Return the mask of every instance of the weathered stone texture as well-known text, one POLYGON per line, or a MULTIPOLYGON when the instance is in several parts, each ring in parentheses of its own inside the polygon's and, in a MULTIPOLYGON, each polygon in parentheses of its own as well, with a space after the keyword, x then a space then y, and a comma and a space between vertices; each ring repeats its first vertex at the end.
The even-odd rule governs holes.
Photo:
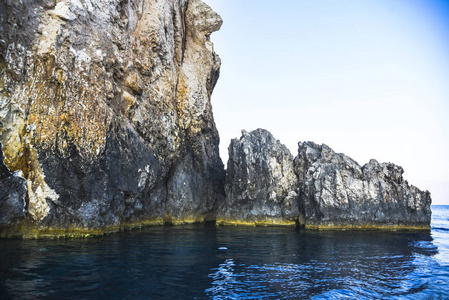
POLYGON ((298 155, 295 159, 295 169, 299 178, 301 203, 304 207, 306 227, 319 229, 374 228, 388 228, 393 229, 410 228, 425 229, 430 228, 431 212, 430 206, 431 202, 430 193, 421 191, 417 188, 408 184, 402 177, 403 169, 391 163, 384 163, 380 164, 374 159, 362 167, 346 155, 336 153, 326 145, 318 145, 312 142, 299 143, 298 155))
POLYGON ((298 180, 294 172, 293 157, 288 149, 271 135, 268 131, 260 129, 250 132, 242 131, 242 137, 238 139, 233 139, 229 147, 229 156, 225 189, 226 193, 226 200, 220 208, 217 218, 217 224, 273 225, 295 225, 300 220, 300 211, 298 205, 298 180))
POLYGON ((336 153, 326 145, 318 145, 312 142, 299 142, 298 156, 294 160, 288 149, 277 140, 266 130, 259 129, 249 133, 243 130, 241 138, 232 140, 229 149, 229 157, 225 189, 226 193, 226 200, 220 208, 217 217, 218 224, 271 225, 289 225, 296 224, 311 229, 429 229, 431 217, 431 200, 429 192, 422 192, 402 179, 403 168, 390 163, 379 163, 373 159, 363 167, 346 155, 336 153))
POLYGON ((0 236, 20 236, 29 237, 97 234, 150 224, 199 222, 218 219, 221 224, 305 225, 310 228, 362 228, 377 227, 400 228, 428 228, 430 223, 430 193, 420 191, 402 179, 402 168, 373 161, 362 167, 346 156, 334 153, 329 147, 300 142, 299 154, 294 163, 288 150, 267 131, 259 129, 231 142, 226 185, 224 168, 218 153, 219 136, 213 119, 210 97, 219 75, 221 61, 214 51, 209 36, 223 24, 221 18, 200 0, 2 0, 0 4, 0 152, 0 236))
POLYGON ((14 174, 3 164, 4 158, 1 149, 1 142, 0 145, 0 235, 1 233, 1 228, 10 228, 18 225, 25 216, 25 197, 27 189, 26 188, 26 182, 24 178, 20 177, 20 174, 14 174))
POLYGON ((78 234, 112 231, 128 226, 169 222, 194 222, 212 219, 218 206, 224 199, 224 168, 218 154, 219 137, 213 120, 210 97, 219 74, 220 62, 209 39, 210 34, 221 27, 222 19, 200 0, 116 0, 0 1, 0 130, 6 167, 12 172, 20 171, 26 180, 27 188, 26 223, 33 226, 25 235, 36 236, 47 234, 78 234))

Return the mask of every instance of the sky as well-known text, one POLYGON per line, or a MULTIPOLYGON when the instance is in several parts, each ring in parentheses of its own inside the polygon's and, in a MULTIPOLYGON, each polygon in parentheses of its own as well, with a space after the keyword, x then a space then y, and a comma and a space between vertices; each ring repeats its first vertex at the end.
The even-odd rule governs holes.
POLYGON ((242 128, 249 131, 259 128, 267 129, 296 155, 298 141, 309 141, 326 144, 339 153, 344 153, 363 165, 373 158, 381 162, 392 162, 405 168, 404 179, 421 189, 432 192, 433 204, 449 204, 449 1, 425 0, 276 0, 204 0, 225 20, 221 29, 210 36, 215 50, 222 60, 221 74, 212 96, 213 111, 220 137, 220 154, 225 164, 228 158, 227 149, 231 139, 240 137, 242 128))

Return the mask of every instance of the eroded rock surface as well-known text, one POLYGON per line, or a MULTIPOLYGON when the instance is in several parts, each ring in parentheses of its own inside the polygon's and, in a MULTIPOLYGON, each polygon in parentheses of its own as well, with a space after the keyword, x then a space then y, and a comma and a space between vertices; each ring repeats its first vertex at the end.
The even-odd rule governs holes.
POLYGON ((9 229, 7 235, 37 236, 54 235, 77 235, 115 231, 122 228, 151 224, 198 222, 214 219, 217 208, 224 198, 224 168, 218 153, 219 138, 212 115, 210 97, 219 74, 220 62, 208 37, 222 25, 222 19, 200 0, 70 0, 10 1, 0 1, 0 138, 6 166, 11 174, 20 171, 27 185, 25 214, 16 217, 25 219, 25 227, 9 229))
POLYGON ((430 193, 421 191, 403 179, 403 168, 390 163, 379 163, 374 159, 362 167, 352 159, 343 154, 336 153, 326 145, 318 145, 312 142, 299 142, 298 156, 294 160, 288 149, 277 140, 266 130, 259 129, 249 133, 243 130, 241 138, 232 140, 229 149, 229 157, 225 189, 226 193, 226 200, 220 208, 217 218, 218 224, 239 225, 290 225, 294 224, 311 229, 429 229, 431 218, 431 202, 430 193))
POLYGON ((326 145, 318 145, 312 142, 299 143, 298 155, 295 159, 295 169, 299 179, 301 203, 304 207, 306 228, 333 229, 358 228, 363 229, 377 228, 402 229, 430 229, 431 213, 431 200, 429 192, 422 192, 417 188, 408 184, 402 177, 403 169, 391 163, 379 163, 374 159, 362 167, 346 155, 336 153, 326 145))
POLYGON ((261 128, 231 142, 226 185, 224 168, 218 153, 219 136, 213 119, 210 97, 219 75, 220 60, 214 51, 209 35, 220 28, 223 20, 201 0, 0 0, 0 197, 0 236, 17 236, 30 237, 98 234, 151 224, 204 222, 217 219, 220 224, 305 225, 310 228, 364 228, 377 227, 400 228, 428 228, 430 223, 430 193, 420 191, 402 179, 402 169, 392 164, 379 164, 375 160, 362 167, 346 156, 334 153, 329 147, 302 142, 295 163, 287 148, 261 128))
POLYGON ((217 224, 272 225, 295 225, 300 220, 300 212, 298 204, 298 179, 294 172, 293 157, 288 149, 271 135, 267 130, 258 129, 249 133, 243 130, 241 138, 232 140, 229 149, 229 156, 225 189, 226 193, 226 202, 220 207, 217 218, 217 224))
MULTIPOLYGON (((25 217, 25 198, 27 189, 26 186, 26 182, 24 178, 20 177, 20 174, 14 174, 3 164, 4 158, 2 152, 0 151, 0 235, 2 227, 8 228, 18 226, 25 217)), ((1 151, 1 143, 0 145, 0 149, 1 151)))

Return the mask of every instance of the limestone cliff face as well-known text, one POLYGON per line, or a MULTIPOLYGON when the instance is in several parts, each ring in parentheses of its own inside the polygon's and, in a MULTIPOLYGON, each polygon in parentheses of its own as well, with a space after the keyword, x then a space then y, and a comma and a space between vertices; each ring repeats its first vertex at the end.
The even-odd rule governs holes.
POLYGON ((332 228, 430 228, 431 214, 431 200, 429 192, 422 192, 418 188, 411 186, 402 177, 403 169, 391 163, 379 163, 374 159, 362 167, 346 155, 336 153, 326 145, 318 145, 312 142, 299 143, 298 155, 295 159, 295 168, 299 177, 301 200, 304 206, 306 227, 323 229, 332 228))
MULTIPOLYGON (((206 221, 215 217, 217 207, 224 199, 224 168, 218 153, 219 137, 213 120, 210 97, 219 73, 220 59, 214 52, 209 36, 221 27, 222 19, 200 0, 40 0, 0 1, 0 140, 4 157, 2 188, 9 186, 21 198, 21 182, 26 182, 26 187, 25 201, 23 213, 15 206, 14 218, 20 221, 2 223, 2 235, 30 236, 99 233, 118 230, 123 227, 170 222, 176 223, 206 221)), ((0 220, 11 214, 10 209, 1 209, 0 220)), ((0 207, 7 207, 2 194, 0 207)))
POLYGON ((293 157, 288 149, 271 135, 267 130, 258 129, 249 133, 243 130, 241 139, 232 139, 229 149, 229 156, 225 189, 226 193, 226 200, 220 208, 217 217, 217 223, 228 225, 233 224, 256 225, 295 225, 300 220, 300 211, 298 203, 298 179, 294 172, 293 157))

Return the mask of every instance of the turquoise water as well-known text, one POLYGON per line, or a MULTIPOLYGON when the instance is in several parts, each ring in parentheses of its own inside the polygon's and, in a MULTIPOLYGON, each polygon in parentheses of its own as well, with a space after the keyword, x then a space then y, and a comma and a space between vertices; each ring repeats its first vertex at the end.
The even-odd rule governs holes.
POLYGON ((203 226, 153 227, 136 231, 83 240, 0 240, 0 299, 342 299, 449 299, 449 206, 433 206, 432 232, 324 232, 302 231, 291 228, 247 228, 203 226))

